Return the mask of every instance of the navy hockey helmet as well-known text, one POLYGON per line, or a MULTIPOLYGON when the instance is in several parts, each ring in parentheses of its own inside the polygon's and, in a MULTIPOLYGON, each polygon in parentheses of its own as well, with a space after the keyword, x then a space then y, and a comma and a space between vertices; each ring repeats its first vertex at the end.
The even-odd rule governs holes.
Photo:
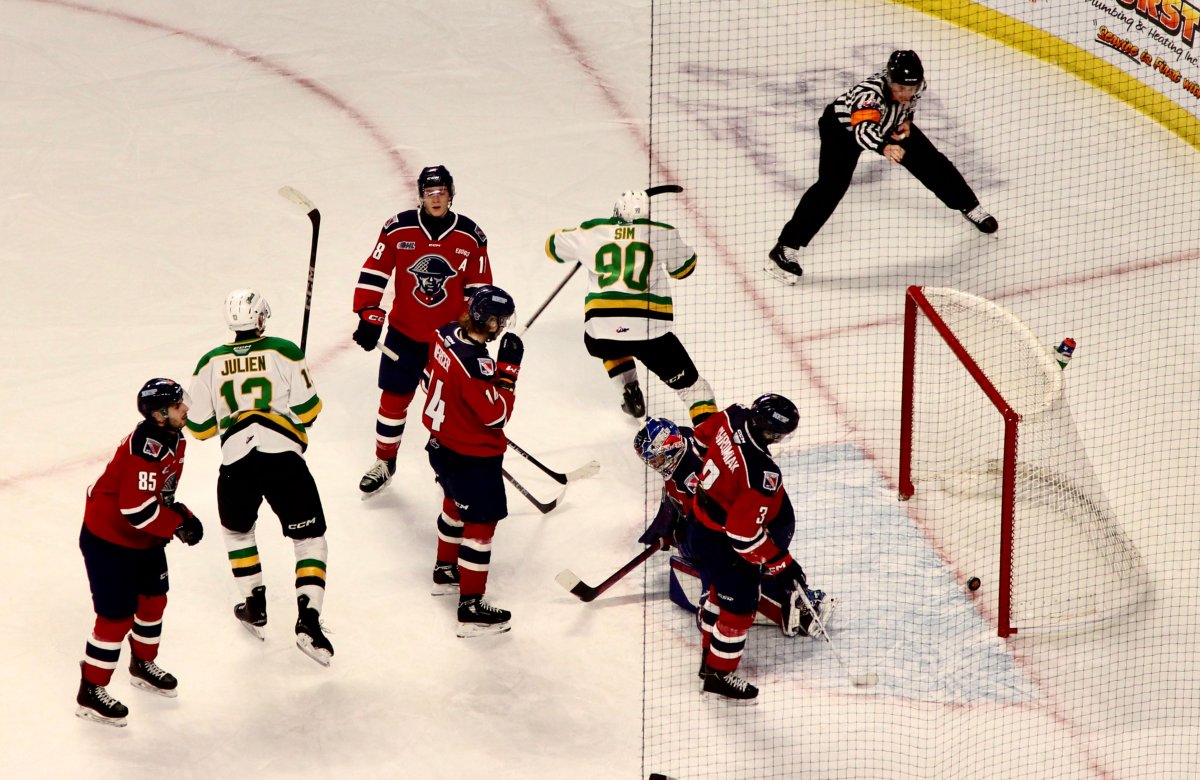
POLYGON ((889 57, 886 69, 888 81, 893 84, 909 86, 918 86, 923 82, 924 76, 923 66, 916 52, 911 50, 896 50, 889 57))
POLYGON ((155 378, 146 382, 139 391, 137 398, 137 408, 140 414, 147 419, 153 419, 153 413, 157 411, 165 413, 166 408, 174 404, 185 401, 185 392, 182 386, 170 378, 155 378))
POLYGON ((454 179, 446 167, 442 165, 424 167, 417 178, 417 186, 419 198, 423 198, 426 188, 431 187, 443 186, 447 188, 451 202, 455 196, 454 179))
POLYGON ((512 296, 502 289, 493 285, 485 285, 478 288, 473 294, 468 306, 468 316, 473 325, 481 330, 486 329, 489 318, 495 317, 498 325, 497 332, 504 329, 515 313, 515 306, 512 296))
POLYGON ((781 440, 796 430, 798 426, 799 417, 797 408, 788 398, 777 394, 769 393, 760 396, 752 403, 748 425, 751 433, 760 444, 770 444, 781 440))
POLYGON ((665 477, 671 477, 687 449, 687 444, 678 427, 669 419, 648 417, 645 424, 635 435, 634 448, 638 455, 646 464, 665 477))

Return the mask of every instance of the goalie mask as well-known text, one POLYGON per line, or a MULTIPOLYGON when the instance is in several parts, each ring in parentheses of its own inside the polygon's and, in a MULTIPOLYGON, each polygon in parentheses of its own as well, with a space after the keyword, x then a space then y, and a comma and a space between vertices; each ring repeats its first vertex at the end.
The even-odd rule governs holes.
POLYGON ((265 328, 265 322, 271 315, 271 309, 266 299, 252 289, 238 289, 230 293, 225 300, 224 309, 225 320, 228 327, 236 333, 252 331, 260 336, 265 328))
POLYGON ((635 451, 646 464, 659 473, 668 478, 672 475, 687 449, 687 443, 677 426, 670 420, 663 418, 647 418, 646 423, 640 431, 635 435, 634 444, 635 451))
POLYGON ((623 222, 630 223, 638 219, 649 219, 649 198, 645 191, 626 191, 617 199, 614 205, 613 216, 623 222))

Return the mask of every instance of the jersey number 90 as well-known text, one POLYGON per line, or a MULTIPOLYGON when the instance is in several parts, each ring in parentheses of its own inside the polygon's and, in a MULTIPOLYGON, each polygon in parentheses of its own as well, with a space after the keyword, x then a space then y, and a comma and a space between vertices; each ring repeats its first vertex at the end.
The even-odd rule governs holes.
POLYGON ((608 243, 598 249, 595 256, 595 270, 600 288, 606 288, 623 281, 627 288, 637 291, 644 291, 648 289, 648 279, 653 259, 653 249, 648 243, 633 241, 623 248, 617 243, 608 243))

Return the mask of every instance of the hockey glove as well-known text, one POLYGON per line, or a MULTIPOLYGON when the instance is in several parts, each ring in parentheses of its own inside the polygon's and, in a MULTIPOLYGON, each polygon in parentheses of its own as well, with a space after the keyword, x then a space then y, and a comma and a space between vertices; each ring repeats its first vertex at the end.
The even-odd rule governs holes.
POLYGON ((518 377, 520 364, 523 358, 524 346, 520 337, 512 333, 505 333, 501 338, 500 345, 497 352, 497 373, 495 381, 496 386, 502 389, 513 391, 518 377))
POLYGON ((637 540, 642 544, 658 544, 665 540, 666 544, 663 549, 669 548, 673 541, 673 532, 677 515, 675 508, 669 499, 665 498, 661 504, 658 512, 649 526, 637 540))
POLYGON ((193 546, 201 541, 203 537, 203 527, 200 520, 182 503, 176 502, 169 508, 181 515, 181 522, 174 532, 175 536, 186 545, 193 546))
POLYGON ((767 576, 774 577, 777 583, 785 589, 807 588, 806 578, 801 567, 789 554, 785 553, 783 558, 774 564, 766 564, 766 570, 767 576))
POLYGON ((361 317, 352 339, 366 351, 372 351, 377 345, 381 337, 385 320, 385 312, 379 307, 365 307, 355 312, 361 317))

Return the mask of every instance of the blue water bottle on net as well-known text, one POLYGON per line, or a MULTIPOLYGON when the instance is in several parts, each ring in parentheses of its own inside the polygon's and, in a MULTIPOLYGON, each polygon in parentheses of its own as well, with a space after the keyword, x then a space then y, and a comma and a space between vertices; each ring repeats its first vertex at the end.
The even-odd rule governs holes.
POLYGON ((1067 336, 1056 349, 1056 359, 1061 369, 1064 369, 1070 361, 1077 346, 1075 339, 1067 336))

